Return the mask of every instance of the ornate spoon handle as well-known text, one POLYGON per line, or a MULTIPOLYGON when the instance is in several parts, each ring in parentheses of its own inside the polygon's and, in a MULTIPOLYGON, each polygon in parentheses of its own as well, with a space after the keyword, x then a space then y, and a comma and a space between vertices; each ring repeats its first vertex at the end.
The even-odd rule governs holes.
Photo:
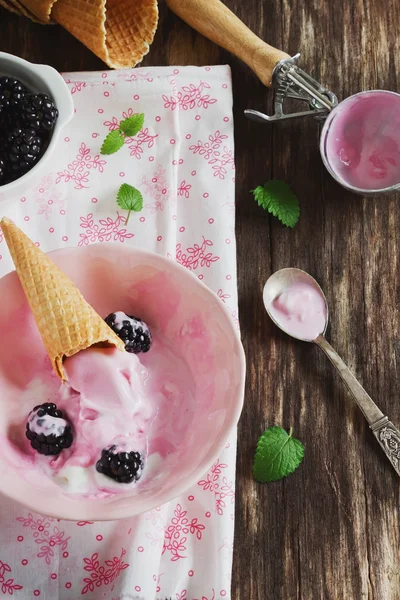
POLYGON ((400 432, 386 416, 384 417, 370 427, 379 443, 395 470, 400 476, 400 432))
POLYGON ((314 341, 324 352, 336 369, 368 422, 372 431, 396 472, 400 476, 400 432, 387 417, 382 412, 367 393, 343 361, 322 334, 314 341))

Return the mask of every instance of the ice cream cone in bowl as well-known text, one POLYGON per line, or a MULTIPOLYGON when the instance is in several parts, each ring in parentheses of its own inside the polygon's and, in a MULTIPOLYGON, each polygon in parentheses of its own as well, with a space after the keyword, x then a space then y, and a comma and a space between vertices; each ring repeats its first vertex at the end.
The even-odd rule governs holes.
POLYGON ((221 452, 238 420, 243 402, 245 361, 237 330, 224 304, 191 273, 170 259, 114 243, 62 249, 46 255, 11 221, 4 218, 0 225, 17 270, 0 280, 2 307, 0 314, 0 441, 3 449, 0 458, 0 491, 34 510, 60 518, 102 520, 122 518, 141 513, 172 499, 198 481, 221 452))
POLYGON ((110 345, 125 351, 123 342, 85 300, 74 284, 10 219, 3 218, 0 225, 15 266, 16 270, 55 373, 64 381, 66 377, 63 365, 64 358, 72 356, 78 352, 96 344, 110 345))

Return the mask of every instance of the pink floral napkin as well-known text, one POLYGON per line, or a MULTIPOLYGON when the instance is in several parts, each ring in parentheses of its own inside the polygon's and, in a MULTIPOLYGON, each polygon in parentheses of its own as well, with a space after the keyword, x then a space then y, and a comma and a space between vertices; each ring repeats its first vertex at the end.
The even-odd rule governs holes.
MULTIPOLYGON (((234 154, 231 79, 228 66, 211 67, 159 68, 111 72, 66 74, 65 78, 73 96, 76 112, 45 175, 23 195, 11 198, 0 197, 0 215, 12 218, 45 252, 58 248, 110 241, 120 244, 129 244, 175 258, 209 286, 230 309, 234 321, 238 326, 234 221, 234 154), (145 128, 117 153, 110 156, 100 156, 100 146, 107 132, 116 128, 120 120, 136 112, 145 112, 145 128), (116 205, 116 192, 123 181, 140 188, 144 198, 144 211, 132 214, 129 224, 125 223, 126 213, 116 205)), ((192 489, 173 501, 139 517, 113 522, 69 522, 41 516, 0 496, 0 595, 51 600, 159 600, 229 600, 234 526, 234 492, 236 440, 234 435, 223 453, 192 489)), ((14 268, 0 232, 0 277, 14 268)))

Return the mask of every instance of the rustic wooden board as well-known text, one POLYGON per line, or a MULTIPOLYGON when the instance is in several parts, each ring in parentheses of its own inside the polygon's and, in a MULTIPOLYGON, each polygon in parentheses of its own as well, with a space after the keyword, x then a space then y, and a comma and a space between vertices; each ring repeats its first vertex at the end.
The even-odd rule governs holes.
MULTIPOLYGON (((318 349, 288 339, 271 325, 262 307, 261 288, 270 273, 284 266, 296 266, 311 272, 323 286, 330 304, 331 325, 327 336, 384 411, 400 425, 398 384, 400 364, 400 279, 399 275, 400 213, 398 196, 370 199, 354 196, 339 188, 323 169, 318 152, 318 126, 313 119, 262 127, 246 120, 242 112, 247 107, 272 110, 272 97, 244 65, 187 27, 162 5, 159 30, 145 65, 230 63, 233 70, 235 109, 237 177, 237 232, 241 323, 248 364, 246 403, 239 430, 236 533, 233 580, 234 600, 400 600, 399 482, 332 368, 318 349), (252 462, 256 440, 265 427, 274 424, 291 427, 306 446, 305 462, 295 474, 284 481, 262 486, 251 481, 252 462), (252 200, 248 190, 272 177, 282 178, 292 185, 301 201, 302 217, 296 229, 289 231, 263 213, 252 200)), ((400 6, 397 0, 337 0, 331 3, 326 0, 226 0, 226 4, 266 41, 290 53, 302 51, 302 65, 342 98, 361 89, 400 89, 400 6)), ((44 28, 0 9, 0 49, 49 64, 61 70, 88 70, 102 67, 102 63, 58 25, 44 28)))

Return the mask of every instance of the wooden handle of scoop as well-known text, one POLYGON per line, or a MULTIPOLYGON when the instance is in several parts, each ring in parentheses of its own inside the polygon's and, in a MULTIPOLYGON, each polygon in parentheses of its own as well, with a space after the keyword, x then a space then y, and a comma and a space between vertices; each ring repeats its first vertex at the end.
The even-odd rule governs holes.
POLYGON ((256 74, 265 86, 271 86, 272 73, 276 63, 283 59, 289 58, 289 55, 269 45, 260 39, 219 0, 166 0, 170 9, 191 26, 204 36, 235 55, 246 63, 256 74))

